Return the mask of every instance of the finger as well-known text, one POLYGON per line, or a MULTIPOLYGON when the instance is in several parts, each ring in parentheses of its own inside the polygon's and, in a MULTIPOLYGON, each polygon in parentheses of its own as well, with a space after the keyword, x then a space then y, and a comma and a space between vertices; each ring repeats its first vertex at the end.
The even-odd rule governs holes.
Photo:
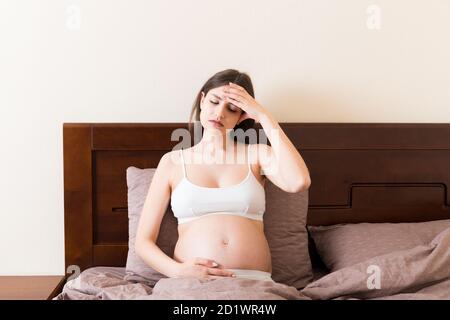
POLYGON ((233 278, 235 277, 220 275, 205 275, 204 278, 211 279, 229 278, 233 278))
POLYGON ((236 101, 246 101, 246 98, 241 96, 237 94, 230 93, 226 93, 224 96, 224 99, 227 100, 227 98, 231 98, 236 101))
POLYGON ((242 91, 246 91, 244 88, 232 82, 229 82, 229 84, 230 86, 242 91))
POLYGON ((246 104, 240 101, 236 100, 235 100, 232 98, 228 98, 225 100, 232 104, 241 109, 243 113, 245 110, 246 112, 246 104))
POLYGON ((227 95, 225 97, 229 102, 234 103, 234 101, 241 103, 244 103, 246 100, 242 97, 232 93, 227 93, 227 95))
POLYGON ((195 264, 203 265, 209 267, 217 267, 218 265, 218 263, 210 259, 200 258, 202 257, 196 257, 195 260, 195 264))
POLYGON ((239 96, 243 98, 247 98, 246 97, 245 93, 241 91, 234 88, 227 88, 229 89, 224 89, 223 91, 226 97, 227 94, 234 94, 239 96))
POLYGON ((238 100, 236 100, 230 97, 228 97, 227 96, 226 101, 229 103, 234 105, 242 110, 243 113, 246 109, 246 107, 245 103, 242 102, 238 100))
POLYGON ((243 113, 246 109, 246 105, 240 101, 235 100, 231 98, 227 98, 226 101, 231 104, 232 104, 242 110, 243 113))
POLYGON ((210 280, 219 279, 228 278, 223 276, 208 275, 206 276, 205 277, 205 278, 210 280))
POLYGON ((208 274, 213 275, 222 276, 226 276, 230 277, 234 275, 234 273, 228 270, 224 269, 217 269, 209 268, 208 270, 208 274))

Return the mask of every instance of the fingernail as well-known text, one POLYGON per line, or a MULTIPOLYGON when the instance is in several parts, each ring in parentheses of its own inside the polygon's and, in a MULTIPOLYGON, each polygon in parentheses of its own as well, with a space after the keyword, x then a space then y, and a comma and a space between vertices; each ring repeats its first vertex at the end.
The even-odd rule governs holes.
POLYGON ((212 263, 213 267, 217 267, 219 265, 215 262, 212 263))
POLYGON ((234 274, 232 274, 232 277, 236 277, 236 275, 234 274))

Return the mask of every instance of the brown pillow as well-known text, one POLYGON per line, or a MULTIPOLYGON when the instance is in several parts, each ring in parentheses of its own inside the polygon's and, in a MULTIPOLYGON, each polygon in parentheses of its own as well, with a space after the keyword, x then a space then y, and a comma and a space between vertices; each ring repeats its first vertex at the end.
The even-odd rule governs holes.
MULTIPOLYGON (((308 249, 308 237, 306 227, 306 220, 308 205, 308 192, 294 193, 286 193, 267 180, 265 188, 266 192, 266 211, 264 215, 264 224, 265 234, 272 254, 272 277, 274 281, 299 288, 304 288, 312 279, 312 271, 308 249)), ((126 280, 144 281, 151 285, 165 276, 154 270, 147 265, 137 255, 134 250, 134 245, 139 216, 142 210, 153 175, 156 169, 154 168, 141 169, 134 167, 128 167, 127 172, 128 198, 129 226, 129 248, 126 266, 126 280)), ((157 243, 166 254, 172 257, 175 245, 178 238, 177 223, 169 204, 162 223, 157 243)))
POLYGON ((318 253, 324 263, 332 272, 364 261, 371 258, 396 251, 409 249, 419 245, 426 245, 439 233, 450 226, 450 220, 438 220, 434 221, 413 223, 372 223, 340 224, 328 226, 307 226, 315 245, 318 253))

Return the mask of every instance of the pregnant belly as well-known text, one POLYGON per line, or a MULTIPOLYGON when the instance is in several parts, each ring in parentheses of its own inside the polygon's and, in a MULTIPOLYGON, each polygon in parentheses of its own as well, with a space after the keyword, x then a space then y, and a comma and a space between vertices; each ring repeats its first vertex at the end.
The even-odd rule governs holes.
POLYGON ((263 229, 263 222, 237 216, 217 214, 204 217, 178 226, 179 237, 174 252, 174 260, 181 262, 193 259, 197 257, 205 258, 214 260, 225 268, 251 269, 271 272, 271 261, 270 250, 263 229))

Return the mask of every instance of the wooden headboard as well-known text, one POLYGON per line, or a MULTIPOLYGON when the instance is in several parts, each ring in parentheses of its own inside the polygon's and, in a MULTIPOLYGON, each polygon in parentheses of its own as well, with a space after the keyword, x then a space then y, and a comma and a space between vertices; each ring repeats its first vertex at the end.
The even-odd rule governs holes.
MULTIPOLYGON (((450 170, 450 124, 387 124, 319 123, 280 123, 282 128, 300 152, 309 168, 312 182, 309 192, 308 225, 326 225, 340 223, 375 222, 418 222, 450 218, 449 198, 450 170)), ((125 266, 128 247, 128 229, 126 167, 133 166, 144 168, 156 167, 162 155, 171 150, 179 141, 171 141, 171 133, 178 128, 188 128, 187 123, 118 124, 65 123, 63 127, 64 167, 65 249, 65 266, 77 265, 82 270, 94 266, 125 266)), ((261 129, 259 123, 256 128, 261 129)))

